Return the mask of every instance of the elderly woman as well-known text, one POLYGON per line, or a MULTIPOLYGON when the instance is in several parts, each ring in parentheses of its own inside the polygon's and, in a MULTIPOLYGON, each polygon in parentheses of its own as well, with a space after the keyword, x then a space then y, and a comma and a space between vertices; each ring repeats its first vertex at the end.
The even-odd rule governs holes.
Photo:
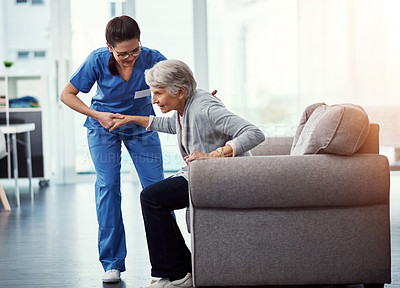
MULTIPOLYGON (((214 158, 243 156, 250 155, 249 150, 265 140, 264 135, 258 128, 226 109, 224 105, 215 97, 209 93, 196 88, 197 84, 189 67, 183 62, 176 60, 166 60, 158 63, 152 68, 145 71, 145 79, 152 92, 152 104, 157 104, 163 113, 176 110, 172 117, 150 117, 121 115, 123 119, 114 119, 115 124, 110 131, 128 123, 134 123, 144 126, 148 129, 177 135, 180 151, 187 165, 193 161, 214 158)), ((188 170, 186 166, 177 173, 166 179, 148 186, 141 192, 141 202, 152 270, 152 276, 162 278, 147 287, 155 288, 168 287, 192 287, 191 266, 191 254, 186 245, 172 213, 173 210, 189 207, 188 178, 188 170)))

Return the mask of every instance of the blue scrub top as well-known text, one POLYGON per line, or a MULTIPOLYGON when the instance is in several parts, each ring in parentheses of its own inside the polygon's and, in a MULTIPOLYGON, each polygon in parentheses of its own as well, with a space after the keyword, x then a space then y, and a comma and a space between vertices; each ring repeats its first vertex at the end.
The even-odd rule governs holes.
MULTIPOLYGON (((70 82, 75 88, 84 93, 88 93, 91 89, 93 85, 97 82, 97 90, 91 101, 91 108, 96 111, 116 113, 144 116, 155 115, 151 101, 151 96, 149 88, 145 81, 144 71, 152 67, 158 62, 166 59, 161 53, 155 50, 144 47, 137 59, 131 77, 126 83, 119 74, 115 76, 110 73, 108 69, 108 62, 111 54, 106 46, 93 51, 87 58, 77 71, 71 77, 70 82)), ((87 117, 84 126, 90 128, 102 127, 100 123, 91 117, 87 117)), ((128 126, 134 130, 130 132, 135 134, 145 132, 145 128, 134 124, 127 124, 124 129, 125 133, 128 126)))

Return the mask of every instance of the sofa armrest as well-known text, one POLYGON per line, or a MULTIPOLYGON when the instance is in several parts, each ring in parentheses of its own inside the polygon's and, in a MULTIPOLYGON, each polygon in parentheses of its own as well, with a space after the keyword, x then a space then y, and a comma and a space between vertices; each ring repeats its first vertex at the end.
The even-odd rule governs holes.
POLYGON ((381 204, 389 201, 390 177, 388 160, 385 156, 374 154, 357 154, 351 157, 334 155, 322 155, 245 157, 217 159, 197 161, 190 164, 189 175, 189 180, 191 202, 194 207, 211 208, 272 208, 344 206, 355 206, 381 204))

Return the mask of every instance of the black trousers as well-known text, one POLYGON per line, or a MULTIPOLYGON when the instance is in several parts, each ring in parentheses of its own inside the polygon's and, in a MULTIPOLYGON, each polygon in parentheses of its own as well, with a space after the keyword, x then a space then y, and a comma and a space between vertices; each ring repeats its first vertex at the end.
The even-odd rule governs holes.
POLYGON ((145 188, 141 193, 141 202, 150 260, 152 268, 151 273, 152 277, 171 278, 183 278, 189 272, 191 272, 191 254, 185 242, 172 211, 185 208, 189 206, 188 181, 183 177, 171 177, 150 185, 145 188))

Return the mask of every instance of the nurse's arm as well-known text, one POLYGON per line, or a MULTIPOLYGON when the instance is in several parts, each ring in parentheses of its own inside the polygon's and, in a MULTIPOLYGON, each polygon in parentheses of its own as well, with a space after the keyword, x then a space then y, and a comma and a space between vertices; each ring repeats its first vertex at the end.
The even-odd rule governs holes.
POLYGON ((114 124, 109 130, 110 132, 116 129, 129 123, 133 123, 144 127, 148 127, 149 121, 149 117, 144 116, 140 116, 126 115, 117 114, 117 116, 121 116, 124 118, 122 119, 117 118, 113 119, 114 124))
POLYGON ((102 112, 96 111, 87 106, 77 95, 80 91, 73 86, 69 81, 61 93, 60 100, 69 107, 74 110, 80 113, 99 121, 100 124, 107 129, 114 125, 113 119, 117 117, 122 117, 115 114, 106 112, 102 112))

